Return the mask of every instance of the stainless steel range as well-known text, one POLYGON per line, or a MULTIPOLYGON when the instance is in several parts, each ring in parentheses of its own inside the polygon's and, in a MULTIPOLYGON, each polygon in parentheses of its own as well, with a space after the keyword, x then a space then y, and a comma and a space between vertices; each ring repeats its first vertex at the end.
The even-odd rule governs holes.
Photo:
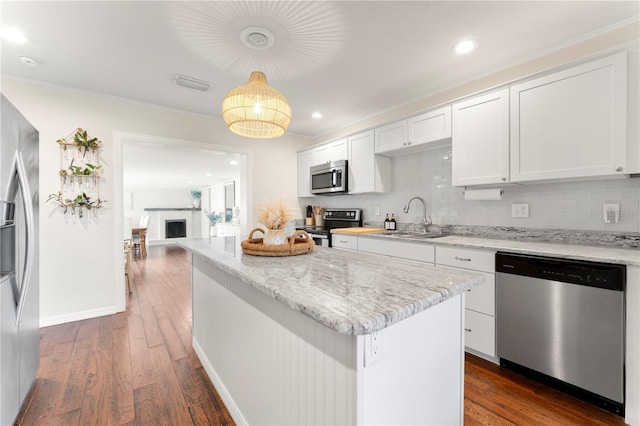
POLYGON ((330 231, 337 228, 362 227, 362 209, 356 208, 327 208, 323 216, 324 222, 324 226, 303 226, 296 228, 299 230, 305 230, 314 240, 316 245, 324 247, 331 247, 330 231))

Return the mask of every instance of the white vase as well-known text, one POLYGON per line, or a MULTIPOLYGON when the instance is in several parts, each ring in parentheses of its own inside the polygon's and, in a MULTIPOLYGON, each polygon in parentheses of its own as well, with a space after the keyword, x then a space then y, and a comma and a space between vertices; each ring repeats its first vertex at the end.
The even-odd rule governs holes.
POLYGON ((217 236, 217 226, 215 225, 211 226, 210 227, 210 236, 213 237, 217 236))
POLYGON ((200 208, 201 200, 198 198, 194 198, 193 201, 193 207, 197 209, 200 208))
POLYGON ((285 229, 268 229, 264 234, 264 238, 263 240, 264 244, 271 245, 277 245, 288 244, 288 241, 285 229))

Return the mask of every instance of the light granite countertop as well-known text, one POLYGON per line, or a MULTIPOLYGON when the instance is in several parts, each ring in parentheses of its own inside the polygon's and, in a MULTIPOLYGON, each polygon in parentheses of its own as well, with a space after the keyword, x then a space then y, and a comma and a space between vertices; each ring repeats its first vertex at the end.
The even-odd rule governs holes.
POLYGON ((243 254, 239 245, 240 237, 226 237, 179 239, 177 243, 252 287, 342 334, 353 335, 367 334, 381 330, 459 294, 483 282, 483 277, 470 271, 462 271, 440 268, 424 263, 376 255, 318 247, 308 254, 288 257, 262 257, 243 254))
POLYGON ((424 244, 482 249, 532 255, 545 256, 569 259, 640 266, 640 250, 636 248, 623 248, 600 246, 592 246, 572 244, 563 244, 544 242, 509 240, 452 235, 431 239, 418 238, 398 237, 390 235, 374 234, 360 234, 357 238, 391 239, 395 241, 409 241, 424 244))

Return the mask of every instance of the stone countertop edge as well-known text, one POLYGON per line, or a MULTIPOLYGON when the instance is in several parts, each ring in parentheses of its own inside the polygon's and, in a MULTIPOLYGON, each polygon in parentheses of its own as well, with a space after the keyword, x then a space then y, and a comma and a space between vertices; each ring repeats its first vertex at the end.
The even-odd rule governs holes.
POLYGON ((544 242, 520 241, 451 235, 427 239, 399 237, 372 233, 359 234, 357 238, 371 238, 443 246, 452 246, 466 248, 490 250, 520 254, 533 255, 578 260, 640 266, 640 250, 632 248, 617 248, 602 246, 592 246, 569 244, 563 244, 544 242))
POLYGON ((222 248, 225 237, 215 238, 205 238, 179 239, 178 244, 266 295, 342 334, 351 335, 369 334, 386 328, 483 283, 485 279, 476 272, 438 268, 430 264, 378 255, 317 247, 309 254, 286 257, 263 257, 243 254, 238 243, 234 255, 226 254, 222 248))

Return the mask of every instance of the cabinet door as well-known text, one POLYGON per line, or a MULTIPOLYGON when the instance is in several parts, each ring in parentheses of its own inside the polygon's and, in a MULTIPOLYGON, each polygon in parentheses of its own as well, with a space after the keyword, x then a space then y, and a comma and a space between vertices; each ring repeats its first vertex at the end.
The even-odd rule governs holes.
POLYGON ((344 138, 330 143, 329 145, 330 157, 330 161, 334 161, 345 160, 348 158, 348 139, 344 138))
POLYGON ((425 244, 399 241, 384 240, 364 237, 359 239, 358 246, 358 250, 364 252, 380 254, 395 257, 426 262, 434 264, 435 250, 434 246, 425 244))
POLYGON ((608 57, 516 85, 511 88, 511 182, 613 175, 627 173, 626 113, 627 109, 627 75, 626 52, 608 57))
POLYGON ((331 154, 330 145, 326 144, 315 148, 313 151, 313 165, 317 165, 327 163, 331 161, 331 154))
POLYGON ((465 346, 494 358, 496 354, 496 344, 495 317, 476 312, 472 310, 465 309, 465 346))
POLYGON ((451 107, 449 106, 413 117, 408 120, 408 140, 409 145, 415 145, 428 143, 452 137, 451 136, 451 107))
POLYGON ((311 149, 306 151, 298 152, 298 197, 308 197, 313 195, 310 192, 310 168, 313 164, 314 158, 314 153, 311 149))
POLYGON ((350 193, 384 192, 389 190, 390 186, 390 169, 391 167, 390 158, 382 156, 375 155, 374 150, 374 131, 370 131, 354 135, 348 138, 348 144, 349 154, 348 159, 349 177, 348 188, 350 193))
POLYGON ((407 135, 408 135, 407 128, 407 120, 403 120, 398 122, 392 123, 375 129, 375 153, 378 154, 384 153, 406 147, 408 142, 407 135))
POLYGON ((454 186, 464 186, 502 183, 509 181, 509 92, 506 88, 454 104, 452 108, 453 121, 452 140, 452 182, 454 186))

